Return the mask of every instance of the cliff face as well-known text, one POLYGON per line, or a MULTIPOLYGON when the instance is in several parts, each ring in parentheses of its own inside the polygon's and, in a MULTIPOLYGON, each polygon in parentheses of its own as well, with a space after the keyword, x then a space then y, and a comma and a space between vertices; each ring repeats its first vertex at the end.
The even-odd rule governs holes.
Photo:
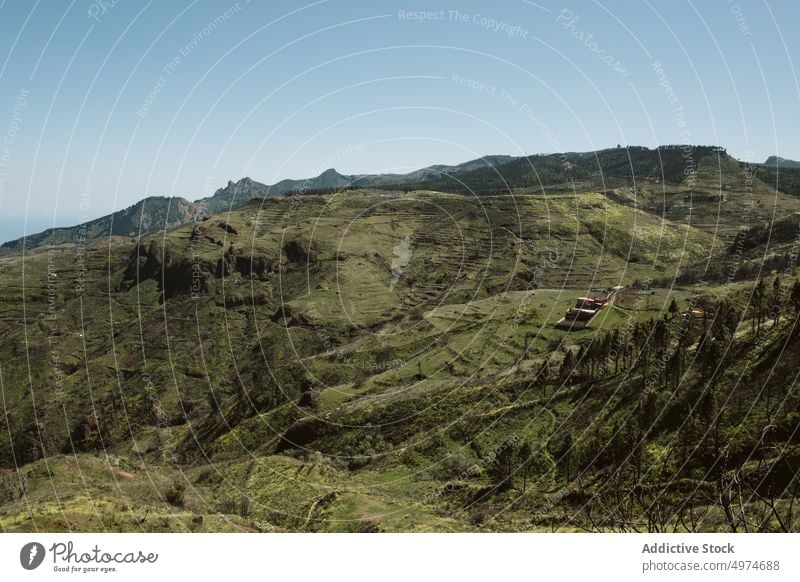
POLYGON ((198 200, 196 204, 204 209, 209 214, 228 211, 241 205, 253 198, 260 198, 266 196, 285 193, 273 190, 270 186, 257 182, 247 177, 245 177, 237 182, 229 181, 226 187, 218 189, 212 196, 198 200))

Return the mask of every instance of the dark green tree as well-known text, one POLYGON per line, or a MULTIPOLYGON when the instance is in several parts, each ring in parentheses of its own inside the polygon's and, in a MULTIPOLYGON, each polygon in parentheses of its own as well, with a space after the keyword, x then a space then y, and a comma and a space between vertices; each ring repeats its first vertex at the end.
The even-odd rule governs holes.
POLYGON ((779 325, 783 299, 783 291, 781 282, 779 276, 776 276, 773 282, 772 291, 772 306, 769 314, 774 318, 775 325, 779 325))
POLYGON ((495 455, 488 470, 488 474, 494 486, 495 490, 499 492, 510 489, 513 485, 513 481, 515 468, 516 454, 513 444, 505 444, 495 455))
POLYGON ((527 488, 527 482, 534 465, 533 460, 533 451, 526 440, 520 447, 517 455, 518 457, 520 469, 523 479, 523 493, 525 493, 527 488))
POLYGON ((679 307, 677 302, 675 298, 673 298, 668 308, 668 312, 674 317, 677 312, 679 311, 679 307))
POLYGON ((566 349, 559 372, 559 378, 563 383, 568 383, 574 371, 575 365, 575 358, 571 349, 566 349))
POLYGON ((766 287, 763 278, 758 282, 753 291, 752 297, 753 329, 756 336, 759 335, 761 328, 761 323, 763 315, 763 307, 766 295, 766 287))
POLYGON ((790 295, 790 301, 794 311, 795 317, 800 316, 800 284, 797 280, 793 283, 790 295))

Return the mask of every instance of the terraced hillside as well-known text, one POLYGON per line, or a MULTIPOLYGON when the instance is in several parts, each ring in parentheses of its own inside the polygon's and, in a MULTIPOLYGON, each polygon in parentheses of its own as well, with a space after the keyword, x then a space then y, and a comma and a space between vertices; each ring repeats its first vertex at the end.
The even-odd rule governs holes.
POLYGON ((289 531, 640 530, 796 529, 790 504, 797 492, 796 472, 799 406, 792 361, 800 347, 794 329, 800 301, 793 293, 793 263, 717 282, 702 265, 727 265, 743 225, 750 227, 738 265, 790 250, 791 236, 771 240, 759 230, 778 208, 787 234, 796 224, 800 201, 757 182, 754 191, 735 162, 713 165, 710 157, 697 182, 540 194, 521 188, 513 193, 476 197, 425 190, 397 191, 362 189, 327 195, 266 197, 152 236, 112 238, 46 247, 1 258, 0 377, 7 430, 0 433, 0 524, 4 530, 289 531), (610 305, 584 331, 566 332, 552 326, 581 294, 621 285, 636 293, 633 306, 610 305), (754 286, 758 276, 770 277, 764 290, 754 286), (768 317, 768 298, 781 308, 768 317))

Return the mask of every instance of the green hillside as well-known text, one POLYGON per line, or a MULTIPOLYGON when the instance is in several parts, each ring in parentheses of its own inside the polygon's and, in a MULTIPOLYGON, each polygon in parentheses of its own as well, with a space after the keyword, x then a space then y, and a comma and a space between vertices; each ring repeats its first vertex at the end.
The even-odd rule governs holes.
MULTIPOLYGON (((520 183, 509 192, 495 193, 487 180, 482 197, 425 188, 386 190, 365 187, 326 195, 265 196, 156 234, 68 243, 0 256, 0 323, 0 383, 6 430, 0 432, 0 528, 8 531, 795 531, 800 410, 796 370, 800 292, 791 255, 800 218, 800 199, 773 189, 714 148, 699 149, 694 173, 681 175, 680 148, 657 152, 666 162, 660 175, 643 156, 635 163, 636 187, 626 182, 626 149, 602 151, 604 187, 534 189, 520 164, 520 183), (583 330, 566 331, 553 327, 580 295, 624 288, 583 330)), ((570 160, 576 183, 594 184, 597 156, 577 159, 570 160)), ((501 168, 529 162, 507 159, 501 168)))
POLYGON ((0 244, 0 255, 19 252, 49 245, 69 243, 84 244, 89 241, 116 236, 145 236, 192 222, 207 215, 229 211, 255 198, 320 191, 336 192, 349 187, 379 187, 411 182, 421 182, 467 171, 501 165, 515 159, 510 156, 496 155, 483 157, 453 166, 435 165, 403 174, 373 174, 343 175, 331 168, 316 176, 303 179, 285 179, 271 185, 266 185, 246 177, 236 182, 230 181, 224 188, 220 188, 212 195, 192 201, 179 197, 149 196, 129 207, 75 226, 57 227, 0 244))

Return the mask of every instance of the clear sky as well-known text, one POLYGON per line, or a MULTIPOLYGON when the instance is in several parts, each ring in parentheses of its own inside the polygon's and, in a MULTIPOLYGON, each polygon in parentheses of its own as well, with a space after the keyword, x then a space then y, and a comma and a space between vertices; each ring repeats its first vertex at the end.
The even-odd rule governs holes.
POLYGON ((69 225, 123 208, 148 195, 180 195, 194 200, 246 175, 265 183, 314 175, 333 165, 343 173, 406 171, 435 163, 456 163, 484 155, 593 150, 609 146, 678 143, 720 144, 738 158, 761 162, 771 154, 800 160, 798 129, 800 39, 796 33, 800 3, 738 0, 613 2, 522 0, 441 2, 324 0, 314 2, 74 0, 70 1, 0 0, 0 241, 55 225, 69 225))

